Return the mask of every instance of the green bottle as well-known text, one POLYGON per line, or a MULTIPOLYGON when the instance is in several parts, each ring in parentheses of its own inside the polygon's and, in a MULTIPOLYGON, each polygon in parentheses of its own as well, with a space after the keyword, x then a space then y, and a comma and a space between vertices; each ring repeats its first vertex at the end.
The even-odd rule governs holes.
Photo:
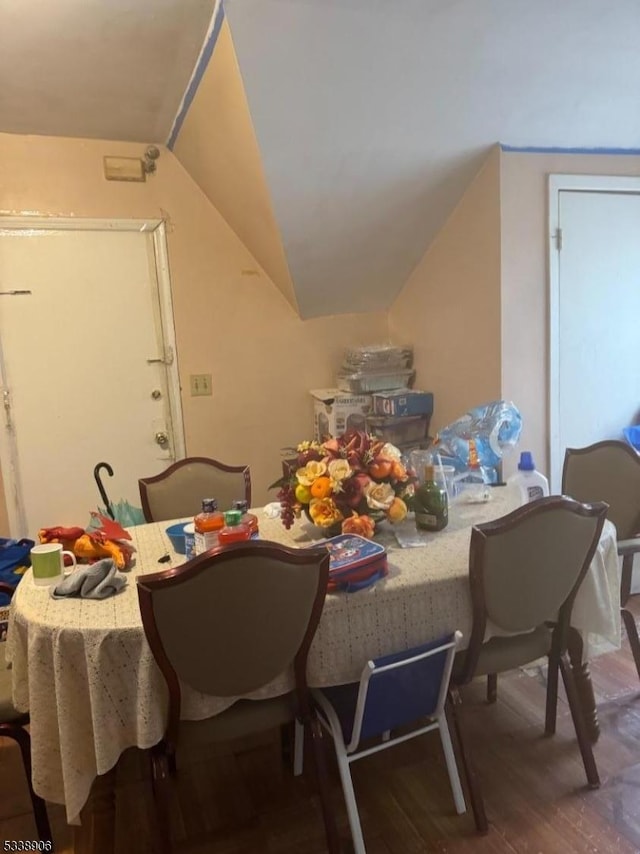
POLYGON ((425 466, 424 482, 416 490, 414 498, 415 520, 417 528, 425 531, 436 532, 445 528, 448 523, 448 502, 446 490, 437 483, 434 478, 434 465, 425 466))

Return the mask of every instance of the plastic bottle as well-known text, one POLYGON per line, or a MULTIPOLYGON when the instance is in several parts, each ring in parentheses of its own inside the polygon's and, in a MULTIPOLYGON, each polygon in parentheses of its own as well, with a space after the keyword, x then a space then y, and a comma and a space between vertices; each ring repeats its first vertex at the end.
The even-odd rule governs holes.
POLYGON ((545 496, 549 496, 549 486, 547 478, 534 468, 535 466, 531 452, 525 451, 521 453, 520 460, 518 464, 518 472, 511 476, 507 481, 509 485, 517 486, 520 492, 520 501, 521 505, 545 496))
POLYGON ((251 537, 251 531, 248 525, 242 522, 242 514, 241 510, 229 510, 224 513, 225 526, 218 531, 218 541, 221 546, 235 542, 248 541, 251 537))
POLYGON ((248 502, 245 500, 235 500, 232 504, 232 509, 241 511, 242 515, 242 522, 247 525, 250 529, 252 539, 256 539, 259 538, 259 534, 258 517, 253 514, 248 512, 248 502))
POLYGON ((194 517, 195 539, 195 554, 198 555, 218 545, 218 533, 224 525, 224 517, 222 513, 217 510, 217 499, 202 499, 202 512, 198 514, 194 517))
POLYGON ((417 529, 434 532, 442 530, 448 523, 448 503, 446 490, 435 481, 434 465, 426 465, 424 471, 424 482, 417 487, 414 497, 415 521, 417 529))

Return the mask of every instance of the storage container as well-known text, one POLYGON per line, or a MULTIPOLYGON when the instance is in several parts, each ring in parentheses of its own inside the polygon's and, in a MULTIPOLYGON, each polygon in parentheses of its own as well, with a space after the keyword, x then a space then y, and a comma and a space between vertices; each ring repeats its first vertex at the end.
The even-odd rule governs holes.
POLYGON ((349 373, 343 372, 337 375, 337 383, 340 390, 349 392, 353 394, 363 394, 403 388, 410 386, 416 373, 411 369, 398 369, 392 370, 388 369, 381 371, 360 371, 349 373))
POLYGON ((406 416, 394 417, 374 416, 367 419, 367 426, 370 432, 380 439, 398 446, 402 446, 412 443, 421 442, 426 439, 431 415, 420 415, 418 416, 406 416))

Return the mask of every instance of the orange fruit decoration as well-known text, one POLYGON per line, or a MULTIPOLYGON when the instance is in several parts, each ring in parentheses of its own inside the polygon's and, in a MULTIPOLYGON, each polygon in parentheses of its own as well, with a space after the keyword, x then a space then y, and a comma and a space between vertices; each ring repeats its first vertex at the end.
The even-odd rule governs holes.
POLYGON ((389 477, 392 471, 393 466, 393 462, 383 457, 376 457, 371 463, 368 468, 368 472, 371 477, 377 480, 389 477))
POLYGON ((323 476, 319 477, 312 483, 310 488, 311 496, 315 498, 322 499, 328 497, 331 493, 331 482, 329 477, 323 476))

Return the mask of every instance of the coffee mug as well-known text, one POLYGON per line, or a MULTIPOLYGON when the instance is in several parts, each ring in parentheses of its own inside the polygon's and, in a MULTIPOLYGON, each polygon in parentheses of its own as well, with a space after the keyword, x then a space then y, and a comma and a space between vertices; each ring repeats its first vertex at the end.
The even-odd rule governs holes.
POLYGON ((50 585, 56 583, 62 579, 65 573, 64 560, 64 555, 70 556, 73 566, 69 571, 77 566, 75 557, 73 553, 63 549, 62 544, 58 543, 49 543, 34 546, 30 552, 33 580, 36 585, 50 585))

